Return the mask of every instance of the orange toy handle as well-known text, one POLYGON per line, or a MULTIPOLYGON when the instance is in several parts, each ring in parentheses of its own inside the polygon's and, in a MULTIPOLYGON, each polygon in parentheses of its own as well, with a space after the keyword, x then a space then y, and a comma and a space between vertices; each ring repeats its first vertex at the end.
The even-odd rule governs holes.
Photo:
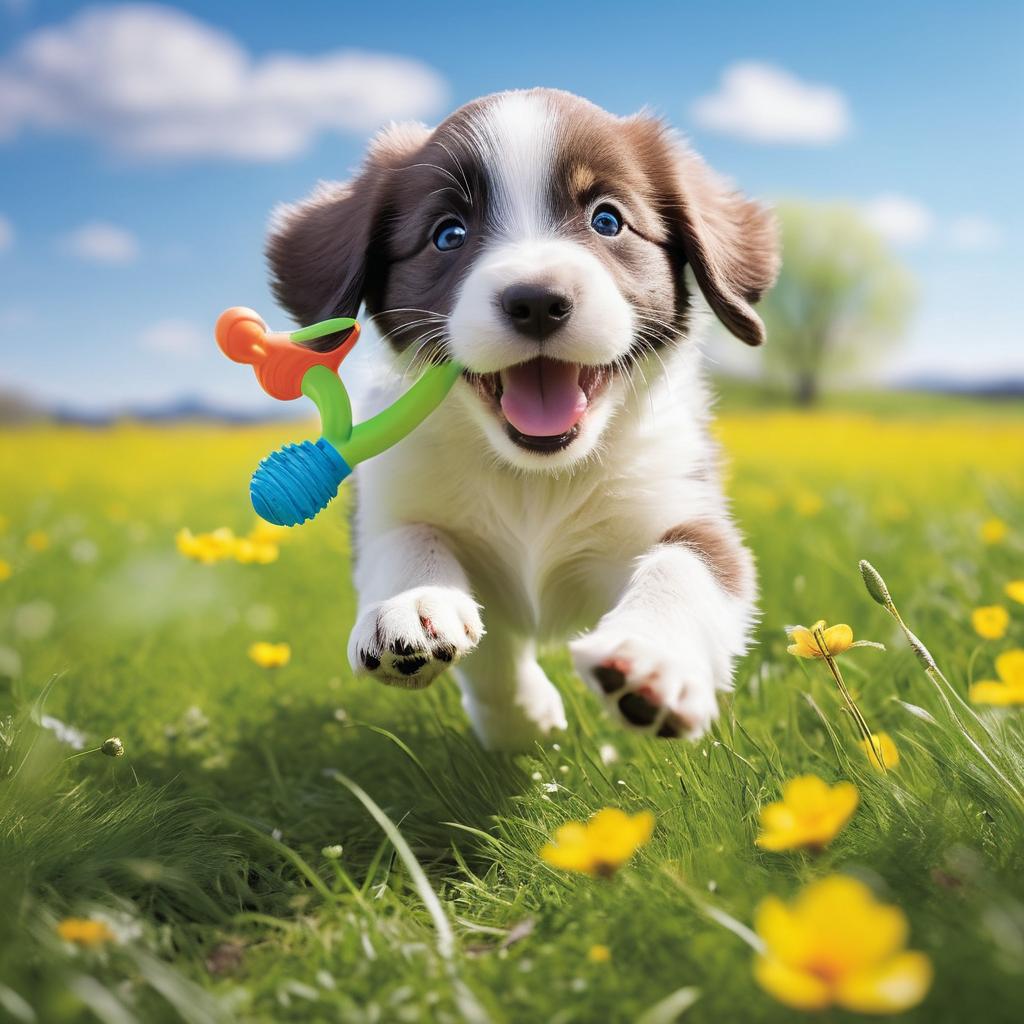
POLYGON ((301 344, 303 331, 292 334, 270 331, 260 316, 253 310, 245 307, 232 307, 221 314, 216 323, 215 334, 219 348, 233 361, 251 365, 263 390, 275 399, 288 400, 300 397, 303 377, 312 366, 325 366, 335 373, 358 339, 361 330, 356 322, 348 319, 333 321, 338 332, 349 331, 340 346, 326 352, 318 352, 301 344))

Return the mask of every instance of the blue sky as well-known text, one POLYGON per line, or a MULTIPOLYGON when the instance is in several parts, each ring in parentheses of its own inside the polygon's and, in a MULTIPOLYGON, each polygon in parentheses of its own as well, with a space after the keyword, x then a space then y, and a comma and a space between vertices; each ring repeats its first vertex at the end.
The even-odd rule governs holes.
POLYGON ((246 303, 284 326, 267 290, 261 243, 273 204, 302 196, 321 177, 344 177, 359 158, 371 127, 388 116, 435 118, 472 97, 504 88, 546 85, 573 90, 620 114, 649 105, 686 133, 710 162, 754 195, 856 201, 887 235, 918 278, 921 300, 906 344, 878 374, 938 373, 959 379, 1024 373, 1021 321, 1024 142, 1024 7, 1019 3, 792 3, 478 4, 370 3, 91 5, 0 0, 0 384, 82 406, 160 400, 189 392, 244 406, 254 400, 255 385, 215 351, 209 329, 223 306, 246 303))

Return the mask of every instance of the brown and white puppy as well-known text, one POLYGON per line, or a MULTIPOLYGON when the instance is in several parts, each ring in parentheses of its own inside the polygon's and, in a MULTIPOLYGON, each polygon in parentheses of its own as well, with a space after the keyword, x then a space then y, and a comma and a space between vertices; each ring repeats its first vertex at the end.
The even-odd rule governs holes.
MULTIPOLYGON (((434 129, 415 124, 390 127, 376 138, 362 169, 350 183, 323 185, 310 199, 279 211, 268 246, 278 299, 303 323, 367 309, 405 375, 427 360, 455 359, 466 371, 442 407, 400 445, 360 468, 356 519, 360 610, 348 645, 352 667, 390 685, 422 688, 456 662, 466 710, 483 743, 513 749, 566 724, 561 698, 536 661, 538 645, 570 639, 575 668, 627 724, 661 736, 699 736, 717 714, 716 691, 731 686, 732 660, 744 650, 754 613, 755 583, 751 560, 730 520, 720 485, 696 336, 707 308, 748 345, 764 341, 764 327, 751 306, 774 281, 778 263, 775 223, 762 208, 729 189, 660 122, 644 114, 620 119, 568 93, 542 89, 496 94, 467 104, 434 129)), ((398 376, 377 398, 382 407, 403 384, 398 376)))

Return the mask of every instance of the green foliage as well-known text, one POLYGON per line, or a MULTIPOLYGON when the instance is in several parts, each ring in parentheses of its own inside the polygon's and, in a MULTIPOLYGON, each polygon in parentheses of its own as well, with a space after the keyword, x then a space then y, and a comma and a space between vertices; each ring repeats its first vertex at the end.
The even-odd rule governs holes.
POLYGON ((823 380, 840 380, 847 371, 869 364, 880 351, 899 340, 913 304, 914 292, 911 276, 878 236, 851 207, 790 202, 781 204, 777 211, 781 227, 783 264, 779 280, 759 308, 767 326, 770 342, 765 351, 766 367, 775 380, 785 383, 802 405, 816 401, 823 380))

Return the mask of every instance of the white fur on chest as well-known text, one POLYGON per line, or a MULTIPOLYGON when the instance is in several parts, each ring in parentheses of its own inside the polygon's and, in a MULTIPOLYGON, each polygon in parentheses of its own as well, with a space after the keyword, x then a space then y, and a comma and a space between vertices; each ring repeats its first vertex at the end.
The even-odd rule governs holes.
MULTIPOLYGON (((562 639, 593 624, 623 587, 637 558, 671 527, 688 520, 722 514, 722 504, 711 447, 705 431, 706 397, 698 376, 695 349, 673 353, 668 375, 629 394, 606 431, 599 454, 573 469, 554 474, 520 471, 497 460, 465 405, 480 400, 468 390, 450 395, 443 406, 401 444, 359 469, 356 554, 370 540, 402 525, 423 524, 437 528, 466 572, 491 628, 498 626, 545 641, 562 639)), ((382 390, 372 403, 384 405, 391 396, 382 390)))

